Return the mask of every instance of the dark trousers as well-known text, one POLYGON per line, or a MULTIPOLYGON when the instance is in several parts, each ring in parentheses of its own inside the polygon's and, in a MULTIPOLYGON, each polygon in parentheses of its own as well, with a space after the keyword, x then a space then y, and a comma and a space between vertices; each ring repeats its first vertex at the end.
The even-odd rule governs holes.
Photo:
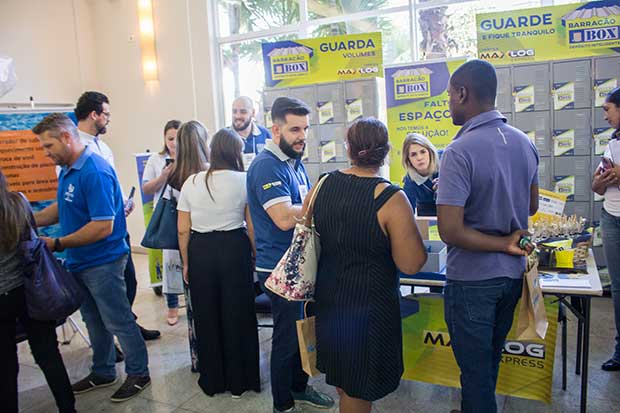
POLYGON ((54 397, 58 408, 61 413, 75 413, 75 400, 64 364, 58 348, 56 332, 56 321, 44 322, 31 319, 27 313, 24 291, 23 287, 18 287, 5 294, 0 295, 0 411, 10 413, 18 413, 18 400, 17 377, 19 369, 17 354, 16 337, 16 319, 20 322, 25 330, 32 353, 36 362, 43 372, 54 397))
POLYGON ((513 321, 515 309, 522 292, 522 279, 513 279, 505 277, 487 280, 466 282, 448 280, 444 290, 444 301, 445 318, 450 336, 452 349, 461 372, 462 399, 461 407, 462 413, 497 413, 495 390, 504 343, 513 321))
MULTIPOLYGON (((126 266, 124 270, 124 276, 126 287, 127 297, 132 308, 137 292, 137 283, 135 267, 132 259, 130 239, 129 234, 126 235, 126 241, 129 246, 128 258, 126 266)), ((134 312, 134 318, 138 319, 137 318, 134 312)))
POLYGON ((189 287, 192 297, 200 297, 192 302, 200 372, 199 385, 206 394, 212 396, 218 393, 229 391, 235 396, 249 390, 260 392, 259 346, 256 315, 254 305, 253 275, 251 256, 251 244, 244 228, 230 231, 217 231, 206 233, 192 232, 188 249, 189 273, 189 287))
POLYGON ((271 373, 272 395, 275 408, 281 411, 287 410, 294 406, 294 399, 291 392, 304 392, 308 382, 308 375, 302 370, 296 327, 296 321, 303 317, 303 303, 289 301, 273 293, 264 287, 265 280, 271 273, 259 272, 257 274, 263 289, 270 298, 274 325, 272 340, 271 367, 271 373))

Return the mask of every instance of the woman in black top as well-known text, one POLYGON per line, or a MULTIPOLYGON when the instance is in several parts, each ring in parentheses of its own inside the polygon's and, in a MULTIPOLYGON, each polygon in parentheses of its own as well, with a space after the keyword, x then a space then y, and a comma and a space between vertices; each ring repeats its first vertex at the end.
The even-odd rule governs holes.
POLYGON ((326 374, 326 382, 337 387, 340 397, 340 413, 370 412, 372 403, 398 388, 403 369, 398 269, 409 274, 416 274, 426 260, 426 253, 414 219, 412 208, 404 193, 379 175, 379 170, 389 150, 387 128, 376 119, 362 119, 351 126, 346 137, 347 151, 353 167, 330 173, 317 195, 314 210, 316 227, 321 239, 321 252, 316 284, 316 307, 317 368, 326 374))
POLYGON ((56 325, 55 321, 39 321, 31 319, 27 313, 23 282, 22 254, 19 250, 20 241, 27 239, 31 235, 28 220, 31 214, 30 207, 22 196, 9 191, 6 179, 0 169, 0 243, 0 410, 9 413, 18 413, 18 396, 17 385, 18 365, 16 339, 16 324, 18 320, 27 334, 30 347, 35 360, 43 372, 54 396, 58 408, 61 413, 75 413, 75 400, 63 361, 57 346, 56 325))

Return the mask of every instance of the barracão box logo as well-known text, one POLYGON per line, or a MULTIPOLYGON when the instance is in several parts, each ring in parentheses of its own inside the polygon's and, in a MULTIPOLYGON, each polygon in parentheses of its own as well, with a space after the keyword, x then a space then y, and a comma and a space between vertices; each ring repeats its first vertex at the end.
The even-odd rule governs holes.
POLYGON ((499 65, 528 61, 532 62, 562 59, 568 56, 572 58, 618 54, 620 45, 620 0, 606 0, 579 4, 572 4, 519 10, 511 12, 487 13, 476 15, 478 44, 478 57, 499 65), (501 55, 498 50, 506 53, 501 55))

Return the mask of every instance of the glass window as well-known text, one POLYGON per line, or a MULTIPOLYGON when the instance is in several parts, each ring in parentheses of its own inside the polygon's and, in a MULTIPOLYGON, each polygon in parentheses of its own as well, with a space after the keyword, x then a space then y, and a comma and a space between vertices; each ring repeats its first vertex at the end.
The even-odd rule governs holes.
POLYGON ((532 7, 540 7, 540 0, 498 0, 492 4, 486 1, 474 1, 432 8, 422 8, 417 11, 417 26, 419 54, 420 59, 431 59, 447 57, 477 56, 476 14, 490 12, 521 9, 532 7))
POLYGON ((373 10, 381 9, 400 6, 407 6, 410 0, 308 0, 308 13, 310 19, 317 19, 373 10))
POLYGON ((225 125, 231 125, 231 112, 232 102, 237 96, 245 95, 253 99, 255 102, 257 112, 256 118, 259 123, 263 123, 261 98, 265 80, 261 43, 295 39, 299 36, 295 34, 269 38, 257 39, 250 41, 239 43, 223 45, 221 49, 222 73, 222 87, 225 118, 225 125))
POLYGON ((311 28, 311 36, 315 38, 319 37, 349 34, 375 32, 379 31, 382 32, 382 36, 384 63, 389 64, 411 61, 410 25, 409 20, 409 12, 398 12, 376 17, 360 20, 322 25, 311 28))
POLYGON ((299 11, 299 4, 298 0, 217 0, 217 10, 220 36, 227 36, 235 34, 245 33, 270 29, 300 22, 299 11))

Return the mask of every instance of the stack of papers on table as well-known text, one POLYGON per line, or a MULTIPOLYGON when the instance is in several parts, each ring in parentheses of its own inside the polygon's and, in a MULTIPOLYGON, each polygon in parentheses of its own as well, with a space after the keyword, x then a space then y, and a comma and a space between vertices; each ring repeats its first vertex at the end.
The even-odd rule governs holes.
POLYGON ((564 276, 560 276, 548 274, 540 275, 540 283, 542 288, 575 288, 588 289, 592 288, 590 281, 588 279, 570 278, 564 276))

